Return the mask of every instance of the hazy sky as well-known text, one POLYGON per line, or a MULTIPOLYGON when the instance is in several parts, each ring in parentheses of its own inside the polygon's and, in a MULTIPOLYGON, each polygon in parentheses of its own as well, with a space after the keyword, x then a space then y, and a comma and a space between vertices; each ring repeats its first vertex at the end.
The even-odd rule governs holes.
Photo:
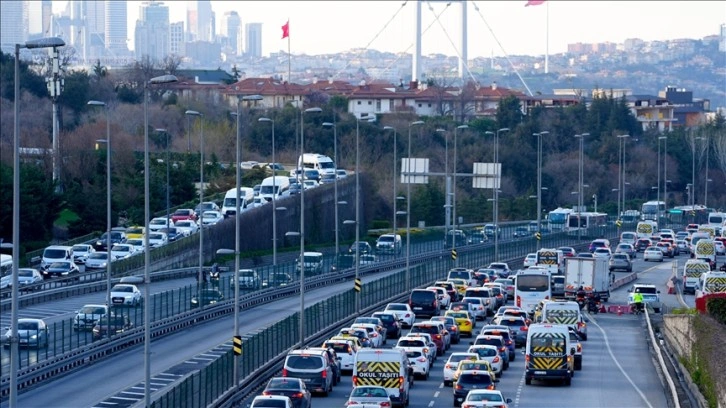
MULTIPOLYGON (((468 57, 502 55, 501 47, 509 55, 539 55, 545 53, 548 30, 550 54, 565 52, 568 43, 621 42, 629 37, 647 40, 661 40, 681 38, 700 38, 719 33, 720 24, 726 23, 726 1, 547 1, 543 5, 526 7, 527 0, 468 1, 468 57)), ((392 52, 413 52, 415 2, 391 1, 212 1, 212 9, 216 14, 218 31, 224 11, 236 10, 244 23, 263 22, 262 45, 263 55, 287 49, 287 40, 281 40, 281 26, 290 19, 291 49, 293 54, 313 54, 335 53, 356 48, 366 48, 392 52)), ((427 1, 421 3, 422 30, 431 25, 422 38, 422 54, 439 53, 452 56, 458 54, 461 13, 460 2, 427 1)), ((171 22, 185 21, 187 1, 165 1, 169 7, 171 22)), ((141 1, 128 1, 129 48, 133 48, 134 27, 141 1)), ((54 0, 54 12, 63 9, 67 1, 54 0)))

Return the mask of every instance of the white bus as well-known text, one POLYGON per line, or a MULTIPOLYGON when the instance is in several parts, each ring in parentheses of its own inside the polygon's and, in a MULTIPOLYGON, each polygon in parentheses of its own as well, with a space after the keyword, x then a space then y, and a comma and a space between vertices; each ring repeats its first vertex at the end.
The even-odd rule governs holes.
POLYGON ((562 208, 558 208, 548 213, 548 222, 550 231, 561 231, 565 230, 568 215, 574 211, 572 209, 562 208))
POLYGON ((605 226, 607 221, 607 214, 603 213, 588 212, 576 213, 578 212, 573 212, 567 216, 566 231, 571 235, 576 234, 578 230, 586 231, 590 228, 601 226, 605 226))
POLYGON ((664 218, 666 213, 666 207, 665 202, 661 201, 649 201, 642 204, 641 213, 641 220, 653 220, 657 222, 664 218))
POLYGON ((532 316, 535 308, 540 301, 544 299, 552 299, 551 286, 551 275, 546 268, 539 266, 533 266, 529 268, 521 271, 516 274, 515 287, 515 293, 514 297, 515 305, 523 309, 532 316))

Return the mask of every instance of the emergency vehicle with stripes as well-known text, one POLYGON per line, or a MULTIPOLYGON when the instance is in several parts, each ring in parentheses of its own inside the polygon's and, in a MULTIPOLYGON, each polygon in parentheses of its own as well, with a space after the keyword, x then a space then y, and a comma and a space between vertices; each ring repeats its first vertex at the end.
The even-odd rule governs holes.
POLYGON ((398 349, 362 349, 358 351, 355 360, 355 365, 352 380, 354 386, 372 385, 384 387, 392 401, 395 405, 402 407, 408 405, 410 384, 412 380, 413 372, 409 367, 407 354, 404 350, 398 349))
POLYGON ((719 272, 713 271, 702 274, 700 278, 699 288, 696 294, 696 297, 700 297, 704 295, 718 293, 726 293, 726 272, 719 272))
POLYGON ((567 325, 544 323, 537 323, 529 326, 525 355, 525 384, 530 385, 533 379, 542 380, 554 379, 563 381, 564 384, 569 386, 574 372, 574 355, 576 351, 570 339, 567 325))
POLYGON ((683 285, 684 283, 683 292, 686 293, 690 293, 694 294, 698 288, 701 275, 710 271, 710 266, 707 262, 702 260, 693 259, 691 260, 687 260, 684 266, 683 275, 683 285))

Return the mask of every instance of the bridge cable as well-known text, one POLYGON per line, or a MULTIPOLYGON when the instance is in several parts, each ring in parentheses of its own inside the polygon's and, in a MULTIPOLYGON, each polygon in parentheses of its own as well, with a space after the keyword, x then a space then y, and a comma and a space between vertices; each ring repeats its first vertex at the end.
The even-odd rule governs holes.
MULTIPOLYGON (((460 59, 462 58, 460 50, 456 46, 453 41, 448 32, 444 26, 439 19, 439 17, 434 13, 435 20, 439 25, 443 31, 450 44, 454 50, 456 56, 460 59)), ((469 69, 468 65, 468 61, 465 61, 464 68, 471 78, 474 83, 479 84, 477 80, 473 75, 473 74, 469 69)), ((427 1, 428 8, 433 14, 434 10, 429 1, 427 1)), ((464 84, 462 82, 462 89, 464 88, 464 84)), ((447 6, 452 3, 447 3, 447 6)), ((468 33, 464 34, 468 36, 468 33)))

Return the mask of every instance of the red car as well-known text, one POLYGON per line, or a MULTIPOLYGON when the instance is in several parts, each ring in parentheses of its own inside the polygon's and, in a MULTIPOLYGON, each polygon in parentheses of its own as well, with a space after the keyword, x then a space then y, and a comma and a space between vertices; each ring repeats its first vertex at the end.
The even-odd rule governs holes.
POLYGON ((177 221, 188 220, 197 221, 197 216, 193 209, 177 209, 171 216, 172 221, 176 223, 177 221))
POLYGON ((564 256, 567 257, 574 257, 576 254, 576 252, 574 248, 570 247, 561 247, 557 249, 562 251, 564 256))

